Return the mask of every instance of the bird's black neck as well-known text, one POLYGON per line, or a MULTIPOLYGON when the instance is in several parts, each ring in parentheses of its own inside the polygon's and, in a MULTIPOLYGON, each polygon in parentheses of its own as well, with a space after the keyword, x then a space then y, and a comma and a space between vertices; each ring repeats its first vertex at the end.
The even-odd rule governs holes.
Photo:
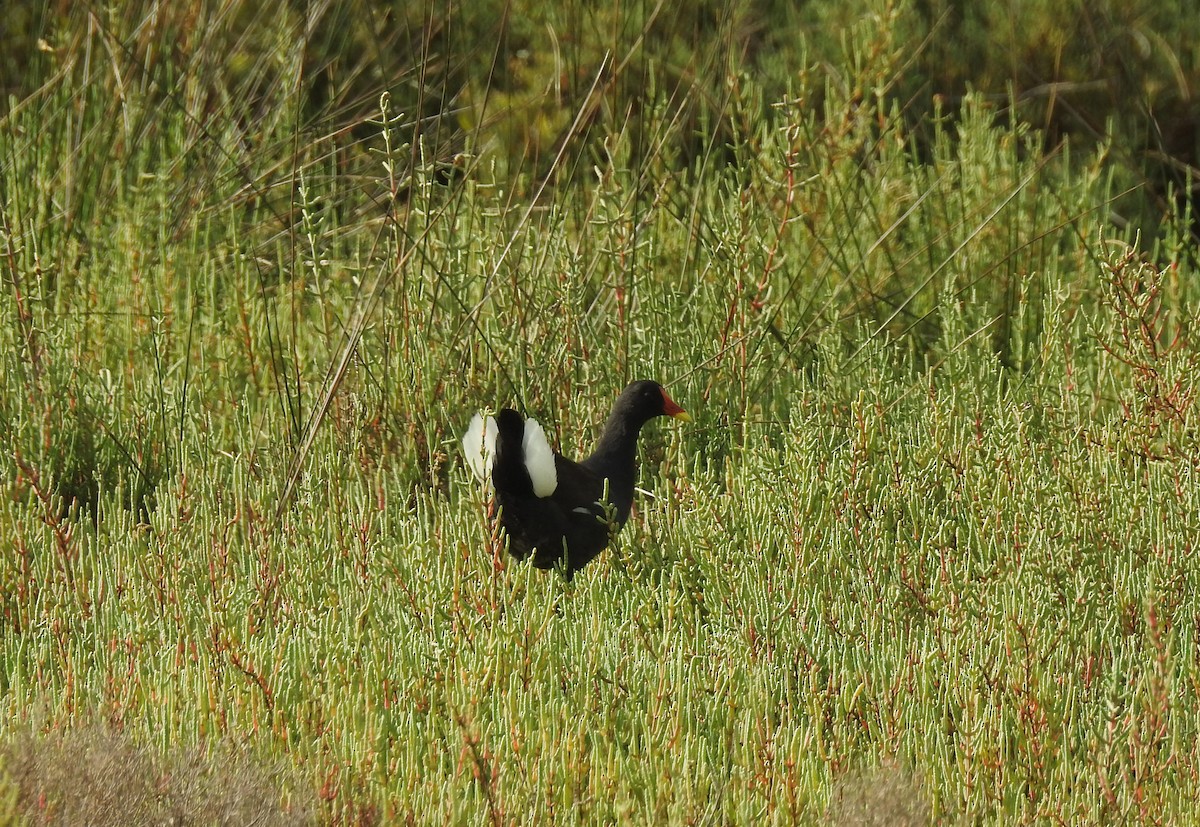
POLYGON ((596 474, 609 480, 609 499, 618 512, 619 517, 622 522, 627 518, 632 505, 633 489, 636 479, 637 440, 643 423, 631 421, 614 413, 607 422, 595 450, 582 464, 596 474))

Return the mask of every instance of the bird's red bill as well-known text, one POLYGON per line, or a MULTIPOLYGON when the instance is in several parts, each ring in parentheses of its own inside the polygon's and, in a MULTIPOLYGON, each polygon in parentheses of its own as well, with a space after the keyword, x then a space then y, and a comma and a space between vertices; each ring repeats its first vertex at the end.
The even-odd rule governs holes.
POLYGON ((669 397, 665 390, 662 391, 663 401, 663 412, 665 415, 677 418, 683 421, 690 421, 691 417, 686 411, 669 397))

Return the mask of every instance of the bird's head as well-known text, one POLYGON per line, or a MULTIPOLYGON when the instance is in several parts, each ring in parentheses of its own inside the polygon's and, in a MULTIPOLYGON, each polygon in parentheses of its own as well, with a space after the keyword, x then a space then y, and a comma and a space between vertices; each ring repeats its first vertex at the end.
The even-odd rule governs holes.
POLYGON ((639 425, 659 416, 669 416, 685 422, 691 421, 690 415, 668 395, 666 391, 659 383, 649 380, 640 380, 632 383, 625 388, 618 398, 614 406, 614 414, 620 413, 626 420, 639 425))

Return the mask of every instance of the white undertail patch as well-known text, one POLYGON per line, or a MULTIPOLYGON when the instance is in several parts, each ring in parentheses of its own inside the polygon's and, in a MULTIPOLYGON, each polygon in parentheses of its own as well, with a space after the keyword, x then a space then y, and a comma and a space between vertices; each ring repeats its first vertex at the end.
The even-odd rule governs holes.
POLYGON ((484 417, 477 412, 470 421, 468 428, 461 441, 465 458, 474 475, 482 482, 490 483, 491 473, 495 451, 495 444, 497 429, 493 416, 484 417))
POLYGON ((557 477, 554 454, 546 438, 543 428, 536 420, 530 418, 525 421, 523 444, 523 454, 525 465, 531 479, 535 495, 539 497, 549 497, 557 488, 557 477))

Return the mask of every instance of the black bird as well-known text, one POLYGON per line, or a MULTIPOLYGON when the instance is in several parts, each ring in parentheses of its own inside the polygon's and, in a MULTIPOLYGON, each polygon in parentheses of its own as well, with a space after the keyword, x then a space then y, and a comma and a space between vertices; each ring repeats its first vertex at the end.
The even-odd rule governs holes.
POLYGON ((494 489, 493 515, 496 510, 509 538, 509 551, 520 560, 532 554, 532 564, 545 570, 560 565, 568 579, 603 550, 630 515, 637 472, 636 449, 641 427, 650 420, 663 415, 690 422, 690 417, 656 381, 639 381, 628 385, 616 400, 594 452, 578 464, 551 450, 541 425, 506 407, 490 418, 476 414, 462 440, 463 450, 475 475, 494 489))

